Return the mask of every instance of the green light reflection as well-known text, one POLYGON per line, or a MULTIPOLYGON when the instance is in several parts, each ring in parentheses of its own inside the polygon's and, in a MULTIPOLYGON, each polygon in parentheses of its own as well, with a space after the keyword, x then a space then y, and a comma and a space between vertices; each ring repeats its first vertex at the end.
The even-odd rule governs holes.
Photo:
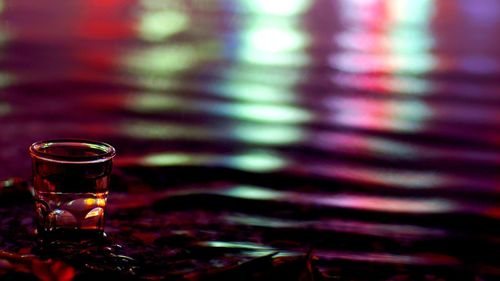
POLYGON ((286 164, 286 160, 279 156, 270 152, 264 151, 251 151, 238 155, 229 157, 228 160, 229 165, 235 168, 246 171, 257 172, 267 172, 277 170, 283 168, 286 164))
POLYGON ((310 113, 299 107, 281 104, 277 105, 269 104, 245 103, 238 103, 181 99, 177 97, 167 96, 155 94, 140 94, 142 95, 132 96, 126 100, 126 107, 134 111, 148 113, 162 112, 162 111, 202 113, 210 113, 214 115, 227 117, 245 120, 269 123, 281 123, 294 124, 305 123, 313 119, 310 113))
POLYGON ((297 69, 289 68, 274 69, 272 72, 266 71, 262 71, 262 69, 255 67, 251 67, 241 64, 235 64, 222 71, 224 75, 228 80, 239 81, 249 81, 264 84, 276 86, 290 87, 302 81, 305 81, 306 79, 301 70, 297 69))
POLYGON ((234 81, 228 81, 225 83, 218 84, 213 87, 217 94, 226 97, 243 101, 256 102, 276 103, 287 102, 294 102, 295 97, 290 90, 279 87, 262 84, 234 81))
POLYGON ((186 14, 179 11, 171 10, 165 10, 163 11, 148 11, 143 14, 140 20, 138 28, 139 28, 139 34, 143 39, 151 41, 160 41, 165 39, 172 35, 180 32, 186 29, 189 25, 189 19, 186 14))
POLYGON ((243 186, 237 186, 228 190, 224 191, 223 194, 228 196, 246 199, 261 200, 278 200, 284 197, 282 192, 270 189, 262 188, 263 187, 249 186, 245 185, 243 186))
POLYGON ((297 143, 305 140, 306 136, 303 129, 299 127, 291 126, 282 126, 274 125, 276 126, 269 125, 271 126, 244 124, 240 124, 231 129, 231 135, 237 139, 247 142, 256 144, 275 145, 283 145, 297 143))
POLYGON ((227 155, 220 154, 182 153, 169 152, 163 153, 157 153, 145 156, 141 161, 142 164, 148 166, 185 166, 202 164, 207 165, 226 166, 235 169, 252 172, 268 172, 283 168, 286 164, 286 160, 277 155, 267 151, 249 151, 244 153, 227 155))
POLYGON ((122 124, 120 131, 134 138, 147 139, 161 139, 165 140, 182 139, 207 139, 212 136, 213 136, 211 132, 208 128, 165 123, 145 122, 135 121, 137 122, 126 122, 122 124))
POLYGON ((156 154, 145 157, 142 162, 144 165, 153 166, 171 166, 192 165, 201 162, 206 158, 201 155, 193 156, 188 154, 174 153, 162 153, 160 154, 156 154))
POLYGON ((260 125, 240 123, 232 127, 216 127, 208 128, 205 126, 188 126, 184 124, 145 122, 126 122, 121 126, 120 131, 129 136, 140 139, 149 139, 172 140, 179 139, 202 140, 212 140, 217 139, 224 140, 239 141, 244 143, 264 145, 287 145, 299 142, 304 140, 307 137, 302 128, 289 126, 258 124, 260 125))
MULTIPOLYGON (((160 91, 175 89, 179 88, 182 86, 182 82, 178 80, 173 80, 168 78, 156 76, 142 75, 141 76, 137 76, 134 82, 133 83, 134 86, 139 86, 149 90, 153 90, 160 91)), ((125 81, 128 82, 130 81, 125 81)))
POLYGON ((134 96, 128 99, 127 100, 127 107, 135 111, 142 112, 155 112, 168 110, 170 109, 177 108, 189 105, 186 101, 178 98, 164 95, 152 94, 142 94, 139 96, 134 96))
POLYGON ((163 46, 159 46, 143 49, 138 49, 125 56, 124 64, 133 71, 148 75, 154 74, 159 75, 187 70, 203 60, 213 55, 214 45, 207 42, 208 43, 202 45, 186 44, 171 44, 163 46))
POLYGON ((240 103, 228 103, 224 104, 220 103, 221 104, 214 104, 214 113, 245 120, 256 121, 268 123, 286 123, 291 124, 304 123, 310 121, 312 118, 311 114, 304 110, 298 107, 283 105, 279 105, 240 103))

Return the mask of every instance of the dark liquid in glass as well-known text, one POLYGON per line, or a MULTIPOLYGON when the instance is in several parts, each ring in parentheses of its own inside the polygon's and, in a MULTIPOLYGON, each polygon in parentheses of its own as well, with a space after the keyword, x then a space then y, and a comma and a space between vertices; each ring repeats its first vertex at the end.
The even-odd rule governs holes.
POLYGON ((98 236, 103 234, 106 205, 112 162, 110 158, 104 161, 93 161, 106 152, 97 146, 83 145, 76 142, 50 146, 38 149, 49 156, 51 160, 43 157, 33 157, 33 172, 35 207, 35 223, 39 235, 57 238, 75 238, 89 236, 98 236))

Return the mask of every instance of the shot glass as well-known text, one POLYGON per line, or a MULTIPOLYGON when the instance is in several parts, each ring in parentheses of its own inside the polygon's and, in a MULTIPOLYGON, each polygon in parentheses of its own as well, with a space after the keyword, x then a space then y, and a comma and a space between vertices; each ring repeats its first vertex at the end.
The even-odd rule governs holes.
POLYGON ((112 165, 112 160, 115 155, 115 149, 108 144, 94 141, 70 139, 60 139, 37 142, 31 145, 29 149, 32 160, 35 208, 35 222, 37 234, 42 237, 51 238, 69 238, 99 236, 104 235, 104 222, 112 165))

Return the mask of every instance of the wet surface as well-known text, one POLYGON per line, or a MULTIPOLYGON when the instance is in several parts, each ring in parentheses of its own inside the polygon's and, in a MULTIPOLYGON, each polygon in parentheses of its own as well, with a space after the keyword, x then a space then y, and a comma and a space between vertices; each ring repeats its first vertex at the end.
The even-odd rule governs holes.
MULTIPOLYGON (((17 257, 0 252, 0 273, 6 278, 41 276, 35 268, 16 265, 29 260, 60 277, 90 278, 95 274, 153 280, 165 278, 196 280, 204 273, 264 257, 243 267, 255 272, 296 257, 309 254, 315 268, 328 280, 495 280, 500 278, 499 240, 500 96, 500 3, 495 0, 465 1, 364 1, 358 0, 324 1, 292 0, 285 4, 272 1, 122 1, 118 0, 54 1, 0 1, 0 141, 1 217, 0 248, 17 257), (106 225, 107 239, 83 245, 38 245, 33 235, 32 208, 28 182, 31 172, 27 148, 34 141, 64 137, 102 140, 117 147, 106 225), (49 256, 56 264, 42 263, 49 256)), ((299 280, 318 280, 313 273, 299 280)))

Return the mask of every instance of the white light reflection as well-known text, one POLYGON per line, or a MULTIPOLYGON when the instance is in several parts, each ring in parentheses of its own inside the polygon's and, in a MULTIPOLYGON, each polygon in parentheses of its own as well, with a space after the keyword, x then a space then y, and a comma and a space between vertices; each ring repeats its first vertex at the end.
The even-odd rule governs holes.
POLYGON ((214 104, 213 113, 234 118, 251 121, 255 121, 267 123, 275 123, 298 124, 306 123, 312 119, 312 117, 310 113, 298 107, 293 106, 281 105, 260 104, 240 103, 226 103, 224 104, 220 103, 218 104, 214 104))
POLYGON ((265 0, 244 0, 240 2, 244 11, 249 11, 253 13, 261 15, 276 16, 295 16, 303 13, 307 11, 311 4, 312 0, 271 0, 273 1, 265 0))
POLYGON ((305 49, 309 44, 310 40, 307 33, 303 30, 303 26, 294 18, 288 18, 280 19, 268 18, 257 15, 249 15, 243 18, 237 34, 238 42, 239 46, 235 49, 237 60, 251 64, 271 66, 287 66, 298 67, 303 66, 309 63, 310 59, 305 49))

